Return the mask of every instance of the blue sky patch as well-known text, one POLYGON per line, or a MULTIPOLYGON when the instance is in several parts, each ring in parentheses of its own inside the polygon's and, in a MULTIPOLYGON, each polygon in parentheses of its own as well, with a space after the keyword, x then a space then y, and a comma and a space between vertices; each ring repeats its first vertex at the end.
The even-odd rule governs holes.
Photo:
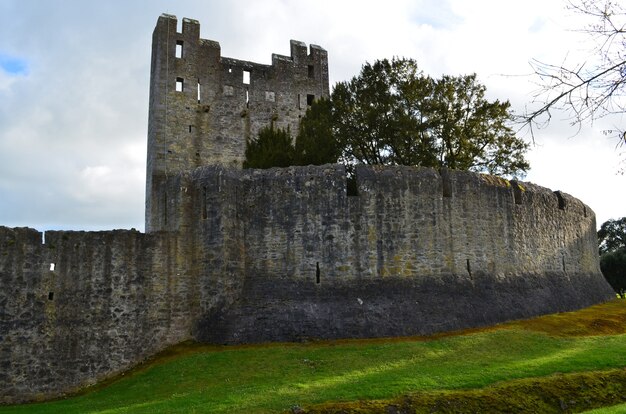
POLYGON ((26 61, 22 59, 10 56, 0 52, 0 68, 5 72, 11 75, 23 75, 27 74, 28 70, 28 66, 26 61))

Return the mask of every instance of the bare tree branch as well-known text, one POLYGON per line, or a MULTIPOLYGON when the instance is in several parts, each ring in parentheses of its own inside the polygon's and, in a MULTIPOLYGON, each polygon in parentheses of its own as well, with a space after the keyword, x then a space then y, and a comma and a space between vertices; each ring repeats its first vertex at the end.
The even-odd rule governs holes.
MULTIPOLYGON (((589 57, 584 63, 570 64, 566 59, 560 64, 556 65, 534 60, 529 63, 538 79, 539 89, 533 94, 533 103, 540 103, 540 107, 527 112, 519 118, 523 125, 528 126, 534 141, 534 129, 547 126, 550 122, 554 111, 563 110, 568 114, 570 123, 580 129, 584 125, 613 114, 626 114, 626 8, 614 0, 568 0, 568 9, 591 19, 591 23, 579 31, 589 35, 595 46, 590 51, 589 57)), ((619 126, 604 133, 618 138, 617 148, 626 145, 626 126, 619 126)))

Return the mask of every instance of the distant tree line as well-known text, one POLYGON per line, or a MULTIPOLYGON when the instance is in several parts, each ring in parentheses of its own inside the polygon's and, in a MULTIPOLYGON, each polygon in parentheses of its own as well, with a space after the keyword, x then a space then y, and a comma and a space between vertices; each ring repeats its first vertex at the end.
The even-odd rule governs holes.
POLYGON ((598 233, 600 260, 601 271, 609 283, 613 288, 622 298, 626 298, 626 216, 619 219, 611 219, 603 223, 598 233))
POLYGON ((502 175, 521 176, 530 168, 524 156, 529 145, 516 136, 510 126, 513 118, 508 101, 490 101, 485 98, 486 88, 477 81, 476 75, 446 76, 436 79, 424 75, 413 59, 393 58, 364 64, 359 75, 346 82, 341 82, 336 85, 329 99, 321 99, 313 103, 302 120, 294 142, 287 131, 270 126, 260 131, 259 136, 247 143, 245 168, 285 167, 291 165, 316 165, 341 162, 349 166, 356 164, 411 165, 439 168, 444 167, 502 175))

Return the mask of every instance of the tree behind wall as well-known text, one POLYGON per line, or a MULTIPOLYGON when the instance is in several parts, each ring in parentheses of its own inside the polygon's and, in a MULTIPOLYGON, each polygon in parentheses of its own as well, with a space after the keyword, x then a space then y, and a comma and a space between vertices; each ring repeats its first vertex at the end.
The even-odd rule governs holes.
POLYGON ((273 124, 260 130, 257 139, 249 140, 246 144, 245 156, 246 158, 243 164, 243 168, 257 168, 264 169, 274 167, 287 167, 294 164, 294 150, 289 131, 282 129, 275 129, 273 124))
POLYGON ((295 163, 298 165, 321 165, 331 163, 337 163, 341 153, 341 149, 333 131, 332 118, 332 105, 330 100, 326 99, 321 99, 314 102, 307 111, 301 121, 298 136, 296 137, 295 150, 295 163))
POLYGON ((350 81, 338 83, 332 93, 333 125, 342 148, 344 161, 371 164, 402 165, 415 165, 438 168, 443 167, 502 175, 523 175, 530 167, 524 156, 529 144, 516 137, 509 125, 512 121, 509 102, 489 101, 485 98, 486 88, 477 81, 476 75, 448 76, 436 79, 423 75, 413 59, 395 58, 390 61, 386 59, 377 61, 373 64, 366 63, 362 68, 361 73, 350 81))
POLYGON ((611 219, 603 223, 598 233, 598 237, 601 269, 603 274, 609 283, 613 288, 622 298, 626 297, 626 216, 619 219, 611 219))

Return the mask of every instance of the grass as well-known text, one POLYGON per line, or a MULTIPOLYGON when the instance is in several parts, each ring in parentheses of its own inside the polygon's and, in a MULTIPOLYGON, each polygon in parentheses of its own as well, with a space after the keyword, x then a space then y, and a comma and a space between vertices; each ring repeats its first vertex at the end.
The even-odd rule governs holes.
POLYGON ((626 413, 626 404, 620 404, 614 406, 601 408, 583 412, 586 414, 615 414, 626 413))
POLYGON ((566 407, 573 404, 570 400, 558 400, 559 391, 569 396, 581 390, 579 409, 623 402, 626 397, 626 327, 626 301, 616 300, 577 312, 558 314, 485 328, 430 337, 336 341, 302 344, 270 344, 253 346, 219 347, 188 343, 177 346, 121 377, 71 398, 44 403, 0 407, 0 413, 275 413, 299 406, 313 413, 348 412, 376 412, 389 405, 417 407, 435 404, 443 413, 451 401, 460 401, 452 412, 460 412, 462 407, 472 410, 472 401, 488 401, 496 407, 508 398, 507 404, 540 404, 535 398, 566 407))

